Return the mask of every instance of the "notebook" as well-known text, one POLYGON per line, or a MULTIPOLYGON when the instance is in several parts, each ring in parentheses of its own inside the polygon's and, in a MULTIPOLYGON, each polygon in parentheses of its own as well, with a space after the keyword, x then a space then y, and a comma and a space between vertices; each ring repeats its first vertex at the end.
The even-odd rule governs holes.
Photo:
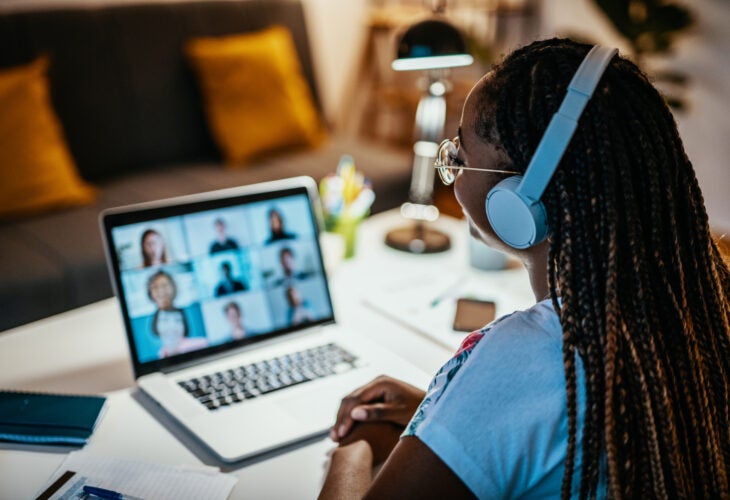
POLYGON ((125 323, 127 339, 137 385, 225 462, 240 460, 326 432, 333 422, 341 398, 360 385, 385 372, 422 387, 429 377, 402 359, 337 324, 319 242, 320 219, 316 183, 307 176, 271 182, 107 210, 101 214, 102 230, 110 273, 125 323))
POLYGON ((28 392, 0 391, 0 440, 21 443, 62 445, 84 445, 95 428, 104 407, 105 397, 89 395, 68 395, 28 392))
POLYGON ((76 451, 69 454, 37 495, 36 500, 72 500, 83 499, 94 500, 98 496, 91 494, 84 494, 84 485, 111 490, 123 495, 117 498, 121 500, 135 498, 161 500, 224 500, 229 498, 231 492, 237 481, 236 476, 220 473, 218 468, 206 466, 171 465, 129 460, 103 456, 83 451, 76 451))

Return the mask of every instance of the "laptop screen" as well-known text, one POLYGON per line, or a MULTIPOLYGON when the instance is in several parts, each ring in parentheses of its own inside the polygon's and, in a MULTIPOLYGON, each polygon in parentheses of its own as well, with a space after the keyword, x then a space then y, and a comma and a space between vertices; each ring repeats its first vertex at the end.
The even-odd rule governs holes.
POLYGON ((136 374, 140 375, 211 354, 310 326, 333 321, 334 316, 319 246, 317 225, 306 186, 281 190, 234 195, 228 190, 225 195, 200 201, 180 202, 142 209, 133 209, 104 215, 107 247, 126 324, 136 374))

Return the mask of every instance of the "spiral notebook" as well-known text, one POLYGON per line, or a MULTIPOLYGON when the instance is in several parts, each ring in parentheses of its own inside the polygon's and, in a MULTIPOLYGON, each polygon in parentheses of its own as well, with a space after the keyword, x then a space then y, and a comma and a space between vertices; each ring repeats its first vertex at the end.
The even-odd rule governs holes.
POLYGON ((65 445, 84 445, 92 434, 99 420, 106 400, 104 396, 52 394, 29 392, 0 391, 0 441, 36 444, 65 445))

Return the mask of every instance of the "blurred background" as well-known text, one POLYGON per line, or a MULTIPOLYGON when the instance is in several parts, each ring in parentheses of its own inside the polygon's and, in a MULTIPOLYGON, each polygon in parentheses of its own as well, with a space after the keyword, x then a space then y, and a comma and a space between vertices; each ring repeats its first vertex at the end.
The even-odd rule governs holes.
MULTIPOLYGON (((567 36, 585 41, 615 46, 639 64, 660 89, 672 106, 688 154, 699 178, 713 230, 718 236, 730 231, 730 171, 727 160, 730 156, 730 67, 730 2, 726 0, 627 1, 619 0, 451 0, 446 3, 445 15, 466 35, 476 62, 470 67, 452 69, 450 77, 453 88, 447 96, 446 135, 454 135, 464 97, 475 81, 507 52, 534 39, 556 36, 567 36)), ((432 2, 424 0, 305 0, 314 51, 314 57, 327 117, 333 126, 350 134, 365 135, 410 149, 413 143, 414 115, 420 94, 419 81, 423 76, 421 72, 394 72, 389 65, 395 56, 396 37, 405 27, 429 15, 432 2)), ((448 213, 457 210, 450 202, 450 195, 437 187, 436 202, 440 209, 448 213)))
MULTIPOLYGON (((672 104, 685 147, 697 173, 714 233, 720 235, 730 231, 730 169, 727 164, 730 153, 730 70, 730 0, 396 0, 302 0, 305 7, 317 80, 327 120, 335 130, 356 136, 367 136, 408 150, 412 147, 415 109, 423 91, 419 86, 423 72, 396 72, 391 69, 398 34, 411 24, 429 16, 434 3, 445 5, 445 16, 465 33, 476 62, 471 67, 451 69, 450 80, 454 86, 447 96, 446 135, 454 134, 464 98, 473 83, 507 52, 534 39, 563 36, 615 46, 638 63, 650 76, 672 104)), ((0 10, 65 5, 137 3, 142 0, 1 0, 0 10)), ((437 187, 436 202, 447 213, 459 209, 449 205, 450 197, 437 187)))

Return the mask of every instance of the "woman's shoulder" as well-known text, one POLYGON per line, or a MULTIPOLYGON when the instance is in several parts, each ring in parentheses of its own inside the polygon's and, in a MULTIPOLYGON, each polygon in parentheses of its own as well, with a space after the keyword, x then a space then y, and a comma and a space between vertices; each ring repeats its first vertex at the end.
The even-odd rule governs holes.
POLYGON ((488 373, 497 378, 509 378, 511 382, 517 386, 523 380, 528 386, 534 383, 530 376, 539 374, 541 382, 561 388, 564 384, 562 326, 550 300, 544 300, 527 309, 515 312, 500 319, 485 327, 480 331, 481 337, 472 350, 469 361, 464 364, 465 371, 475 370, 481 373, 488 373))
POLYGON ((501 317, 465 337, 455 357, 472 350, 480 344, 484 343, 492 345, 492 349, 498 348, 503 349, 517 346, 521 348, 538 347, 544 347, 548 345, 562 345, 562 328, 557 315, 550 300, 544 300, 527 309, 514 312, 501 317))
POLYGON ((468 336, 462 348, 437 374, 404 434, 417 436, 460 476, 478 496, 505 496, 505 492, 530 491, 537 487, 558 491, 562 474, 560 467, 564 457, 566 420, 565 381, 562 354, 562 331, 557 314, 549 300, 501 318, 468 336), (524 449, 534 450, 528 457, 524 456, 524 449))
POLYGON ((494 383, 502 388, 510 387, 515 390, 521 385, 529 392, 538 386, 562 387, 562 332, 559 321, 550 301, 543 301, 527 309, 504 316, 465 337, 459 350, 438 370, 427 391, 428 406, 437 402, 455 386, 467 385, 471 394, 475 386, 483 388, 494 383), (534 377, 536 373, 540 381, 537 385, 534 377), (477 383, 481 380, 489 383, 477 383))
POLYGON ((506 345, 518 344, 523 348, 528 340, 531 345, 562 344, 562 325, 550 299, 546 299, 525 310, 516 311, 504 316, 483 328, 485 338, 497 343, 506 345))
MULTIPOLYGON (((432 380, 426 397, 434 403, 457 387, 466 387, 469 393, 496 391, 516 391, 526 396, 537 391, 545 391, 551 393, 555 390, 564 390, 562 342, 562 331, 558 317, 553 308, 551 301, 547 300, 538 303, 528 309, 514 312, 500 318, 467 336, 456 354, 441 367, 432 380)), ((491 398, 479 396, 484 403, 491 398)))

